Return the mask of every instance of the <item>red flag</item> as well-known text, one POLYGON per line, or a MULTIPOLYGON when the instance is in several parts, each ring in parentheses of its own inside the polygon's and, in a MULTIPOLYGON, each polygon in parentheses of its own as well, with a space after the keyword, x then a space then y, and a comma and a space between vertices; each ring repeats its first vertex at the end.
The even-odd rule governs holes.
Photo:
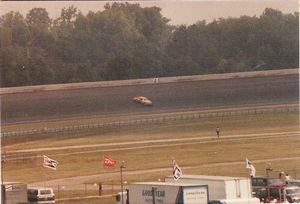
POLYGON ((115 166, 117 163, 118 162, 110 158, 106 155, 103 156, 104 167, 115 167, 115 166))

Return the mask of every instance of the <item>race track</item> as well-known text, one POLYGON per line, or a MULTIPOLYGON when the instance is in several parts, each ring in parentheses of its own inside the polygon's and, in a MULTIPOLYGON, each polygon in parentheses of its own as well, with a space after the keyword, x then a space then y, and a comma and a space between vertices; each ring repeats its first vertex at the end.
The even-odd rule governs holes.
POLYGON ((179 82, 156 84, 145 84, 126 86, 103 87, 52 91, 42 91, 25 93, 5 94, 1 95, 2 125, 34 121, 64 119, 74 117, 91 117, 99 115, 114 114, 135 114, 144 113, 175 112, 178 110, 206 109, 227 108, 239 106, 244 106, 256 104, 270 104, 298 102, 299 96, 299 78, 298 74, 289 74, 291 75, 237 78, 179 82), (145 96, 152 100, 155 105, 152 107, 146 107, 133 102, 132 97, 140 95, 145 96))

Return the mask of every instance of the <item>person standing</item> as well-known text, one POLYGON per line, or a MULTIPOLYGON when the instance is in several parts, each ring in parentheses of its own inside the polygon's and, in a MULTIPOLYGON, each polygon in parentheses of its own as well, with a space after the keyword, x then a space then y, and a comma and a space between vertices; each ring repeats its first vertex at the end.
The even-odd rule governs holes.
POLYGON ((217 125, 216 131, 218 139, 220 135, 220 129, 217 125))
POLYGON ((285 177, 286 182, 288 180, 290 180, 290 178, 289 174, 286 174, 285 177))

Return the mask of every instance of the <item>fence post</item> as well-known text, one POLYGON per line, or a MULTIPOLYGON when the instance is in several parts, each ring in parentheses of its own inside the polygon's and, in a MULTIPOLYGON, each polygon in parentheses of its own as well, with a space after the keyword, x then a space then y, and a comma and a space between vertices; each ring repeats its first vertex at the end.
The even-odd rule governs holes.
POLYGON ((99 194, 97 195, 101 196, 102 194, 102 183, 98 183, 98 186, 99 194))
POLYGON ((57 190, 57 199, 59 199, 59 185, 58 183, 57 190))

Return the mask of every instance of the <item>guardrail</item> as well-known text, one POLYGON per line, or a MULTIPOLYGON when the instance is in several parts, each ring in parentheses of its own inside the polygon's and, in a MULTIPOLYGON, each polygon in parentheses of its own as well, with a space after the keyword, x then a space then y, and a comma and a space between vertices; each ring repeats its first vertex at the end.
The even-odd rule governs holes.
POLYGON ((258 71, 241 72, 229 73, 216 74, 198 75, 185 76, 167 77, 153 78, 137 79, 123 80, 107 81, 85 82, 75 83, 59 84, 39 85, 29 86, 0 88, 0 94, 9 94, 17 93, 34 92, 43 91, 64 90, 90 88, 104 87, 123 86, 135 85, 146 84, 155 84, 190 81, 215 80, 222 79, 243 78, 252 77, 275 76, 290 75, 299 74, 299 68, 291 68, 289 69, 270 70, 258 71))
POLYGON ((187 113, 167 114, 160 116, 149 118, 130 120, 112 121, 114 122, 101 123, 87 124, 68 126, 57 128, 44 128, 27 130, 21 131, 1 132, 1 137, 26 136, 30 136, 39 135, 39 136, 52 134, 65 133, 70 133, 89 130, 92 129, 117 128, 129 126, 149 125, 154 124, 160 124, 165 122, 187 120, 204 119, 208 118, 217 117, 236 116, 247 115, 252 115, 272 113, 291 112, 299 112, 299 105, 285 105, 283 106, 270 107, 258 108, 252 108, 233 110, 216 111, 198 112, 187 113))

